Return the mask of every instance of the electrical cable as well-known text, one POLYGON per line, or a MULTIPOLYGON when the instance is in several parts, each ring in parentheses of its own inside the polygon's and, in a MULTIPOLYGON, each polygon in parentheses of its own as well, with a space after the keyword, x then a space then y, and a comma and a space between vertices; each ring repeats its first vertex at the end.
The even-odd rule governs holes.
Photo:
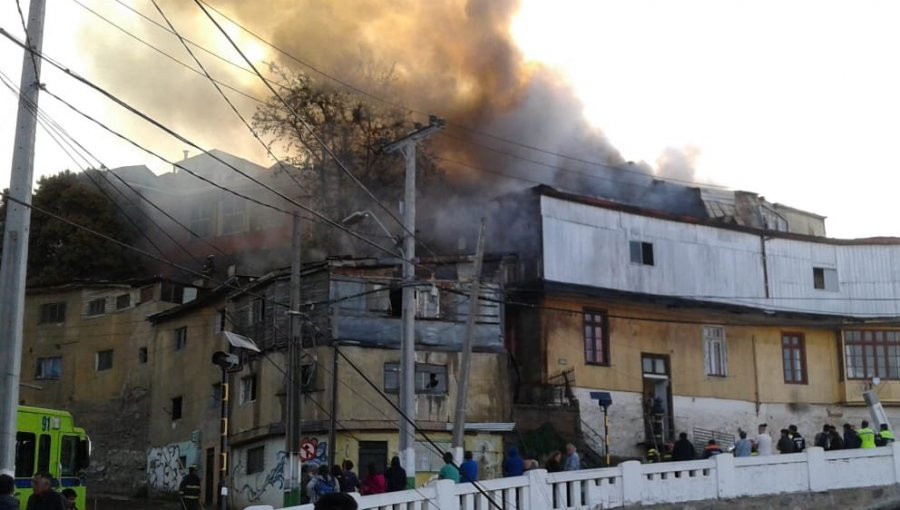
MULTIPOLYGON (((319 212, 293 199, 255 178, 176 132, 87 79, 77 74, 41 53, 35 51, 35 55, 46 61, 54 67, 83 84, 89 87, 178 140, 198 150, 251 181, 261 186, 284 200, 324 221, 328 224, 377 249, 404 260, 408 260, 405 256, 387 249, 347 228, 337 221, 331 219, 319 212)), ((292 216, 295 214, 276 207, 272 205, 239 193, 205 178, 181 165, 171 162, 173 165, 218 188, 245 199, 292 216)), ((80 111, 72 105, 43 87, 45 92, 96 123, 105 129, 163 160, 169 161, 159 155, 122 136, 96 120, 80 111)), ((27 49, 24 44, 4 29, 0 27, 0 34, 21 47, 27 49)), ((409 261, 415 265, 415 261, 409 261)))
MULTIPOLYGON (((204 3, 199 0, 194 0, 196 4, 227 40, 270 91, 309 133, 342 171, 346 175, 359 187, 384 211, 410 236, 415 240, 415 232, 406 227, 403 221, 389 208, 380 200, 374 194, 358 177, 351 172, 306 120, 278 93, 272 85, 259 71, 234 40, 205 7, 204 3)), ((310 152, 315 152, 309 144, 301 137, 297 137, 310 152)))
MULTIPOLYGON (((235 26, 293 61, 334 82, 346 88, 384 104, 410 112, 428 118, 429 114, 379 96, 322 70, 308 62, 297 57, 286 50, 274 44, 235 20, 205 0, 194 0, 201 2, 235 26)), ((551 156, 593 166, 633 173, 647 177, 646 173, 605 163, 572 156, 493 134, 460 124, 448 122, 447 125, 465 132, 480 136, 551 156)), ((729 189, 725 186, 699 183, 694 181, 666 178, 665 181, 676 182, 687 186, 729 189)))
POLYGON ((197 65, 219 94, 252 135, 263 147, 270 157, 276 161, 280 169, 286 173, 295 183, 298 187, 303 188, 300 182, 294 174, 288 170, 290 167, 283 162, 273 153, 269 144, 263 141, 256 131, 225 93, 217 82, 210 74, 206 68, 190 48, 190 46, 177 30, 161 8, 156 0, 151 0, 154 6, 197 65))

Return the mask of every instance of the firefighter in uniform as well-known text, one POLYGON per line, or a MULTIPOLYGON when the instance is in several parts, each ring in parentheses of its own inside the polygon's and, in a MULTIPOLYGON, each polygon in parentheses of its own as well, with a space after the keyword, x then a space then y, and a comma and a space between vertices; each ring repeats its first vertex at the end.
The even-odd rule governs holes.
POLYGON ((895 438, 894 434, 889 429, 887 423, 882 423, 880 426, 879 436, 881 440, 882 445, 889 445, 890 443, 894 442, 895 438))
POLYGON ((179 493, 181 497, 183 508, 186 510, 199 510, 200 507, 199 502, 201 490, 201 480, 197 473, 197 466, 191 466, 188 473, 182 480, 179 489, 179 493))
POLYGON ((861 448, 866 449, 874 449, 876 446, 875 437, 875 433, 869 426, 868 421, 864 420, 861 423, 862 427, 857 433, 860 439, 861 443, 861 448))

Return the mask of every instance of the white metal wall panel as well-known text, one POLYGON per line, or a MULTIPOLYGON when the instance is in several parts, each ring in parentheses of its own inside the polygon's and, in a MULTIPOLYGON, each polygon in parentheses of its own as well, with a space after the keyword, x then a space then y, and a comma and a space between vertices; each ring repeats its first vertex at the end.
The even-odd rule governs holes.
POLYGON ((656 218, 588 205, 545 196, 542 200, 544 277, 551 281, 642 293, 709 300, 780 310, 860 316, 900 316, 900 245, 844 245, 769 237, 765 238, 765 258, 768 271, 768 299, 763 268, 763 237, 757 234, 656 218), (630 262, 629 240, 653 243, 654 266, 643 265, 630 262), (833 291, 814 288, 813 267, 837 270, 838 290, 833 291))

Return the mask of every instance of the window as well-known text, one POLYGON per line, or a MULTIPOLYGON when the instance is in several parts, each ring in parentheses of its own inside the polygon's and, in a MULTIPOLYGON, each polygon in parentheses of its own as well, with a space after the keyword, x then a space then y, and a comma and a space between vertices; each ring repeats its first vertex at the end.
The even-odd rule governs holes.
POLYGON ((259 324, 264 322, 266 317, 266 301, 261 298, 257 298, 252 301, 250 309, 250 317, 249 324, 259 324))
POLYGON ((226 325, 226 310, 217 310, 216 327, 216 332, 220 332, 225 331, 226 325))
POLYGON ((56 303, 47 303, 40 306, 39 318, 38 323, 43 324, 61 323, 65 322, 66 302, 58 302, 56 303))
POLYGON ((87 315, 92 316, 101 315, 105 313, 105 306, 106 302, 105 298, 100 298, 89 301, 88 306, 88 311, 87 315))
POLYGON ((146 347, 140 347, 139 350, 138 355, 139 363, 142 364, 146 364, 148 361, 148 348, 146 347))
POLYGON ((590 310, 586 310, 583 315, 585 359, 586 364, 603 365, 609 365, 608 321, 605 311, 590 310))
POLYGON ((183 398, 182 396, 178 396, 171 399, 171 417, 173 421, 177 420, 182 418, 183 398))
POLYGON ((642 371, 645 377, 650 376, 664 376, 661 378, 666 378, 668 375, 667 358, 663 356, 649 354, 647 355, 642 355, 642 371))
POLYGON ((17 432, 16 437, 15 466, 15 478, 30 478, 35 472, 36 435, 32 433, 22 432, 17 432))
MULTIPOLYGON (((415 386, 417 394, 446 394, 448 390, 447 387, 447 369, 445 365, 425 364, 421 364, 417 363, 415 370, 415 386)), ((396 394, 400 385, 400 380, 401 376, 399 363, 390 362, 384 364, 384 392, 396 394)))
POLYGON ((724 328, 715 326, 703 326, 703 337, 704 355, 706 374, 714 376, 727 376, 727 353, 724 328))
POLYGON ((60 459, 61 475, 72 477, 77 475, 80 468, 79 463, 79 438, 76 436, 62 436, 60 444, 60 459))
POLYGON ((839 289, 837 274, 836 269, 831 268, 813 267, 813 283, 815 289, 837 292, 839 289))
POLYGON ((161 289, 161 295, 160 299, 163 301, 178 304, 182 304, 184 301, 184 294, 185 288, 184 286, 169 282, 163 282, 161 289))
POLYGON ((243 198, 235 196, 228 196, 222 199, 221 220, 222 218, 221 231, 221 235, 228 235, 238 233, 245 230, 246 210, 246 203, 243 198))
POLYGON ((451 443, 435 442, 436 449, 431 443, 417 441, 414 446, 416 462, 416 472, 439 472, 441 468, 445 465, 442 456, 440 452, 452 451, 451 443))
POLYGON ((191 209, 190 226, 190 230, 197 236, 202 238, 207 237, 212 233, 212 217, 210 207, 203 205, 193 205, 191 209))
POLYGON ((807 375, 805 351, 805 338, 803 334, 799 333, 782 333, 782 340, 783 363, 784 375, 784 382, 791 384, 807 384, 807 375))
POLYGON ((320 391, 315 377, 316 373, 315 366, 312 364, 305 364, 301 366, 301 391, 304 393, 310 393, 316 391, 320 391))
POLYGON ((116 310, 121 310, 130 307, 131 303, 131 295, 126 293, 127 294, 122 294, 116 297, 116 310))
POLYGON ((210 409, 220 409, 222 402, 222 387, 221 383, 214 383, 212 387, 210 395, 210 409))
POLYGON ((246 376, 241 379, 241 384, 240 403, 242 404, 255 401, 257 397, 257 375, 249 375, 251 376, 246 376))
POLYGON ((175 329, 174 334, 174 350, 177 351, 184 349, 186 345, 187 335, 187 326, 175 329))
POLYGON ((38 358, 37 363, 35 378, 44 380, 51 379, 59 379, 61 375, 62 363, 62 358, 58 356, 54 357, 38 358))
POLYGON ((113 364, 113 350, 104 350, 96 352, 96 369, 98 372, 108 370, 112 368, 113 364))
POLYGON ((422 290, 416 288, 415 293, 416 318, 439 318, 440 314, 440 292, 436 286, 431 286, 430 288, 422 290))
POLYGON ((874 377, 885 379, 900 379, 900 331, 845 330, 844 351, 845 373, 848 379, 870 379, 874 377))
POLYGON ((262 473, 265 469, 265 447, 263 446, 254 447, 247 450, 246 465, 246 474, 251 475, 249 474, 262 473))
POLYGON ((140 303, 144 303, 152 301, 154 297, 154 288, 151 284, 151 286, 145 286, 140 289, 140 303))
POLYGON ((51 446, 51 436, 48 434, 41 434, 39 438, 38 447, 38 454, 37 471, 42 472, 49 472, 50 468, 51 446))
POLYGON ((653 244, 648 242, 634 241, 630 241, 630 259, 632 263, 654 266, 653 244))

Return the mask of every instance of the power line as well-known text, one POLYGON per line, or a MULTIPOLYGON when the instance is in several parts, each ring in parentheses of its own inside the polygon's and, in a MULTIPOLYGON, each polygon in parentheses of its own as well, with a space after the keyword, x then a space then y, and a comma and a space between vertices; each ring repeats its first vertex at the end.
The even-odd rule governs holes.
MULTIPOLYGON (((201 0, 194 0, 196 4, 216 27, 270 91, 309 133, 341 170, 405 231, 407 235, 415 239, 415 232, 408 229, 397 215, 380 200, 374 194, 358 177, 354 175, 312 127, 275 89, 268 80, 264 77, 227 32, 211 14, 201 0)), ((310 152, 314 152, 312 148, 302 137, 297 137, 310 152)))
MULTIPOLYGON (((617 186, 651 189, 651 185, 647 183, 622 181, 614 178, 597 175, 541 161, 523 156, 463 137, 446 134, 451 139, 502 155, 506 157, 554 170, 558 172, 570 173, 591 179, 610 182, 617 186)), ((176 63, 202 76, 203 72, 183 62, 170 54, 135 35, 119 25, 76 0, 72 0, 77 4, 124 33, 176 63)), ((412 110, 398 103, 385 100, 366 91, 349 84, 302 61, 297 61, 322 76, 334 81, 353 91, 389 105, 415 114, 426 115, 422 112, 412 110)), ((432 157, 464 166, 477 171, 489 173, 534 184, 546 184, 547 180, 537 180, 453 161, 439 156, 432 157)), ((286 51, 278 48, 256 34, 242 26, 214 7, 207 3, 208 7, 246 32, 282 53, 287 55, 286 51)), ((245 72, 253 74, 252 70, 234 63, 219 54, 185 38, 188 43, 245 72)), ((219 80, 212 79, 213 82, 260 104, 266 104, 265 100, 251 95, 219 80)), ((660 179, 655 175, 619 166, 594 162, 595 164, 620 171, 634 173, 648 179, 660 179)), ((130 6, 116 0, 120 4, 147 21, 174 35, 173 31, 130 6)), ((682 181, 687 184, 698 186, 728 188, 723 186, 682 181)), ((458 129, 472 132, 467 128, 450 124, 449 125, 458 129)), ((285 83, 276 82, 280 88, 289 88, 285 83)), ((436 255, 433 250, 420 241, 424 248, 436 255)), ((577 162, 589 164, 590 162, 573 158, 577 162)), ((487 138, 497 138, 486 133, 481 133, 487 138)), ((672 178, 664 181, 678 181, 672 178)), ((473 134, 480 133, 474 130, 473 134)))
MULTIPOLYGON (((205 0, 194 0, 202 3, 240 29, 293 61, 334 82, 346 88, 384 104, 410 112, 428 118, 429 114, 377 95, 338 77, 328 73, 271 42, 238 22, 205 0)), ((525 149, 583 164, 634 173, 646 177, 646 173, 605 163, 572 156, 490 133, 449 121, 447 125, 462 131, 519 147, 525 149)), ((680 183, 689 186, 711 187, 727 189, 726 186, 699 183, 692 181, 666 178, 667 181, 680 183)))
POLYGON ((261 144, 268 154, 271 157, 276 161, 281 169, 302 189, 302 186, 298 179, 289 170, 288 166, 283 163, 272 151, 270 146, 262 140, 256 131, 227 96, 220 86, 213 78, 205 67, 190 48, 190 46, 177 30, 161 8, 156 0, 151 0, 154 6, 197 65, 219 94, 256 140, 261 144))
MULTIPOLYGON (((24 44, 4 29, 0 27, 0 34, 24 49, 31 51, 54 67, 83 84, 88 86, 127 110, 143 119, 178 140, 198 150, 251 181, 257 184, 295 206, 319 218, 328 224, 381 251, 385 251, 391 255, 405 260, 405 256, 387 249, 347 228, 338 222, 329 218, 323 214, 291 198, 279 191, 253 177, 170 128, 122 100, 106 90, 49 58, 43 54, 27 48, 24 44)), ((271 208, 289 215, 293 213, 239 193, 202 176, 182 166, 168 160, 117 133, 92 117, 85 114, 58 96, 50 92, 44 87, 44 91, 87 118, 109 131, 163 160, 218 188, 267 208, 271 208)))

